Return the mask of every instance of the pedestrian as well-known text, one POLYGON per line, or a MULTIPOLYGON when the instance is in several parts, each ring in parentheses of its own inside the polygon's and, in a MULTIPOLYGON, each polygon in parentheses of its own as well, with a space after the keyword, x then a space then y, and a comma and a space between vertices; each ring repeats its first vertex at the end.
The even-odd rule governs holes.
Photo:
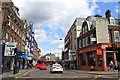
POLYGON ((110 70, 112 70, 113 72, 114 68, 114 64, 112 60, 111 60, 109 64, 110 70))
POLYGON ((118 62, 119 61, 115 60, 115 69, 118 70, 118 62))

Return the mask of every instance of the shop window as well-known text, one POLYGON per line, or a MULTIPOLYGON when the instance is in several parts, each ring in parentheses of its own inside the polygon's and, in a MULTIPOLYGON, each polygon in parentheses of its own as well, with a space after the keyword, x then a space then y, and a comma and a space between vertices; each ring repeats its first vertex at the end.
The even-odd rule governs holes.
POLYGON ((89 61, 89 65, 94 65, 95 67, 95 52, 90 52, 88 56, 89 61))
POLYGON ((80 62, 81 60, 81 65, 86 65, 86 55, 87 54, 84 53, 80 54, 80 60, 81 58, 80 62))
POLYGON ((98 66, 102 66, 103 64, 103 60, 102 55, 98 55, 97 57, 98 61, 98 66))

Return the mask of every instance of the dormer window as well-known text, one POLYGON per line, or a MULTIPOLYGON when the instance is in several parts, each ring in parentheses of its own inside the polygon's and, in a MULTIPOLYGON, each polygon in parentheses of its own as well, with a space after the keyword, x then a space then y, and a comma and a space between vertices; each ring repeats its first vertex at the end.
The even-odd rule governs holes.
POLYGON ((86 21, 84 23, 83 21, 82 30, 82 35, 88 32, 88 25, 86 21))
POLYGON ((91 29, 93 29, 94 28, 96 24, 95 20, 93 20, 91 25, 90 28, 91 29))
POLYGON ((115 23, 115 19, 112 17, 110 17, 110 24, 114 25, 115 23))

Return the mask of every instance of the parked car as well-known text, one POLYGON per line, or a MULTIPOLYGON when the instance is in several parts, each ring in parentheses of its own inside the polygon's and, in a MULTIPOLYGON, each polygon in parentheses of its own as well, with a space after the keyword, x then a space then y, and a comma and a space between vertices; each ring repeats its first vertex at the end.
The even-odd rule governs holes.
POLYGON ((50 71, 51 73, 54 72, 59 72, 63 73, 63 68, 60 64, 56 63, 54 64, 50 67, 50 71))

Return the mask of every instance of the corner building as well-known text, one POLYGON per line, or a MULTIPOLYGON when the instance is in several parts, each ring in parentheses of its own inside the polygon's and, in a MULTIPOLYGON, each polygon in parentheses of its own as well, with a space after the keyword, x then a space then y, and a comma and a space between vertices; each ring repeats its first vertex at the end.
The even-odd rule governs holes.
POLYGON ((120 19, 115 19, 115 18, 111 16, 110 10, 107 10, 105 14, 106 14, 106 18, 104 18, 101 16, 100 15, 92 16, 87 17, 86 20, 84 20, 82 24, 82 28, 80 34, 80 35, 77 40, 78 42, 77 59, 77 66, 78 66, 80 70, 93 70, 104 71, 108 71, 110 69, 109 64, 112 59, 113 63, 120 58, 118 55, 119 54, 118 49, 120 49, 120 19))

